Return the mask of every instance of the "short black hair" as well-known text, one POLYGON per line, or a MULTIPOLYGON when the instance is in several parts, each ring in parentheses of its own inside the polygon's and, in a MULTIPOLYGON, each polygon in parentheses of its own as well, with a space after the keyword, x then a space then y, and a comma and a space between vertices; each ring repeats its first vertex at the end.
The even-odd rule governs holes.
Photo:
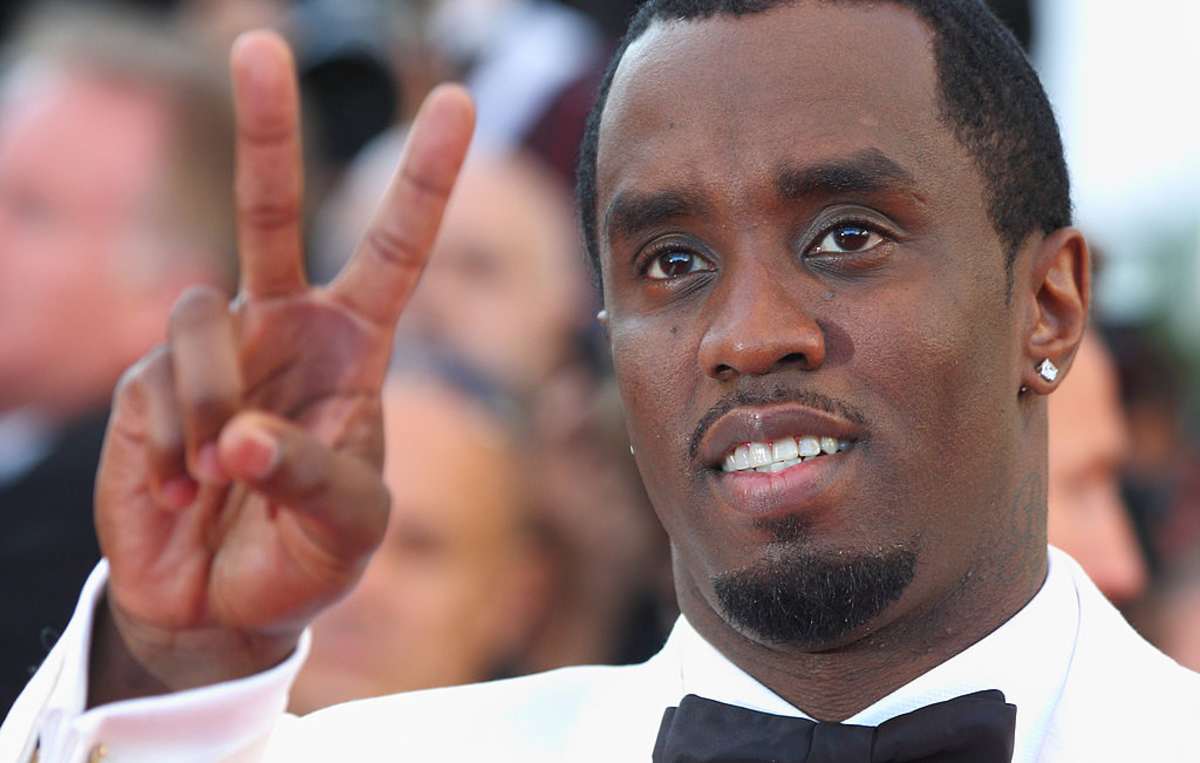
MULTIPOLYGON (((1072 224, 1069 182, 1059 129, 1043 87, 1015 37, 980 0, 888 0, 915 12, 932 30, 941 118, 976 162, 984 180, 988 215, 1006 250, 1006 269, 1011 293, 1013 262, 1022 243, 1036 230, 1047 233, 1072 224)), ((577 192, 583 236, 589 260, 599 284, 599 242, 597 218, 597 157, 601 121, 616 70, 628 47, 658 21, 704 20, 718 14, 737 16, 764 12, 798 0, 648 0, 639 8, 606 71, 585 128, 577 168, 577 192)), ((824 2, 860 2, 864 0, 820 0, 824 2)))

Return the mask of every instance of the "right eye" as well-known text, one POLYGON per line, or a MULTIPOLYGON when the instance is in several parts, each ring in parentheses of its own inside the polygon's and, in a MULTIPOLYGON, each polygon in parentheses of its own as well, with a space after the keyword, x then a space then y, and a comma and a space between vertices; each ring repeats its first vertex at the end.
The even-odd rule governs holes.
POLYGON ((707 260, 688 250, 676 248, 670 248, 653 255, 649 261, 645 270, 645 276, 653 280, 673 280, 697 272, 711 271, 713 268, 707 260))

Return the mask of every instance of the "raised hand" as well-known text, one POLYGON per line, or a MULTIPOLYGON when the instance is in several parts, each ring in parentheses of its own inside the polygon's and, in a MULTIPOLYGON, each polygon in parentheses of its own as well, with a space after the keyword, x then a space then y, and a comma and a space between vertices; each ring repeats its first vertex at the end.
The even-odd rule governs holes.
POLYGON ((474 125, 469 97, 457 87, 440 87, 429 96, 411 130, 402 164, 375 220, 345 270, 328 289, 307 286, 302 264, 302 178, 297 90, 291 57, 282 39, 257 31, 241 37, 231 56, 238 130, 236 191, 242 291, 232 304, 213 290, 195 289, 182 296, 171 315, 168 342, 129 370, 118 389, 97 484, 96 521, 102 548, 111 565, 106 609, 100 613, 93 656, 92 703, 150 691, 185 688, 248 674, 277 663, 292 650, 305 624, 353 585, 384 531, 389 500, 379 474, 382 457, 380 389, 389 359, 393 327, 423 268, 474 125))

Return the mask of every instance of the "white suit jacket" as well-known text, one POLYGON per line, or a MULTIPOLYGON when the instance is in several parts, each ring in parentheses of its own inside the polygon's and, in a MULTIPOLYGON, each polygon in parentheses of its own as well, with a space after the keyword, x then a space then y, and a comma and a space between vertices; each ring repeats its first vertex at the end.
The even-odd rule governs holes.
MULTIPOLYGON (((28 761, 40 742, 39 763, 102 760, 106 763, 198 763, 202 761, 521 761, 525 763, 649 761, 664 711, 689 693, 781 715, 804 715, 726 659, 681 618, 660 654, 640 666, 578 667, 499 682, 420 692, 345 704, 301 718, 284 715, 287 691, 307 651, 307 634, 294 656, 271 670, 246 679, 160 697, 111 704, 84 712, 91 613, 103 591, 106 570, 102 565, 88 582, 71 625, 0 728, 0 761, 28 761)), ((998 688, 1017 709, 1015 763, 1200 762, 1200 675, 1185 670, 1140 639, 1068 555, 1051 548, 1049 576, 1042 589, 1027 606, 994 633, 847 720, 871 726, 932 703, 983 689, 998 688)))

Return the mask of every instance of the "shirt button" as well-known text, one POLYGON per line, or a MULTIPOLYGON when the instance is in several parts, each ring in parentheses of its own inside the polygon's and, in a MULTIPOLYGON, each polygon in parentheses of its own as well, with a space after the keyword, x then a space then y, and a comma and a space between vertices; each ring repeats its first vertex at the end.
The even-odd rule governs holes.
POLYGON ((101 763, 106 758, 107 754, 106 747, 102 744, 93 748, 89 757, 89 763, 101 763))

